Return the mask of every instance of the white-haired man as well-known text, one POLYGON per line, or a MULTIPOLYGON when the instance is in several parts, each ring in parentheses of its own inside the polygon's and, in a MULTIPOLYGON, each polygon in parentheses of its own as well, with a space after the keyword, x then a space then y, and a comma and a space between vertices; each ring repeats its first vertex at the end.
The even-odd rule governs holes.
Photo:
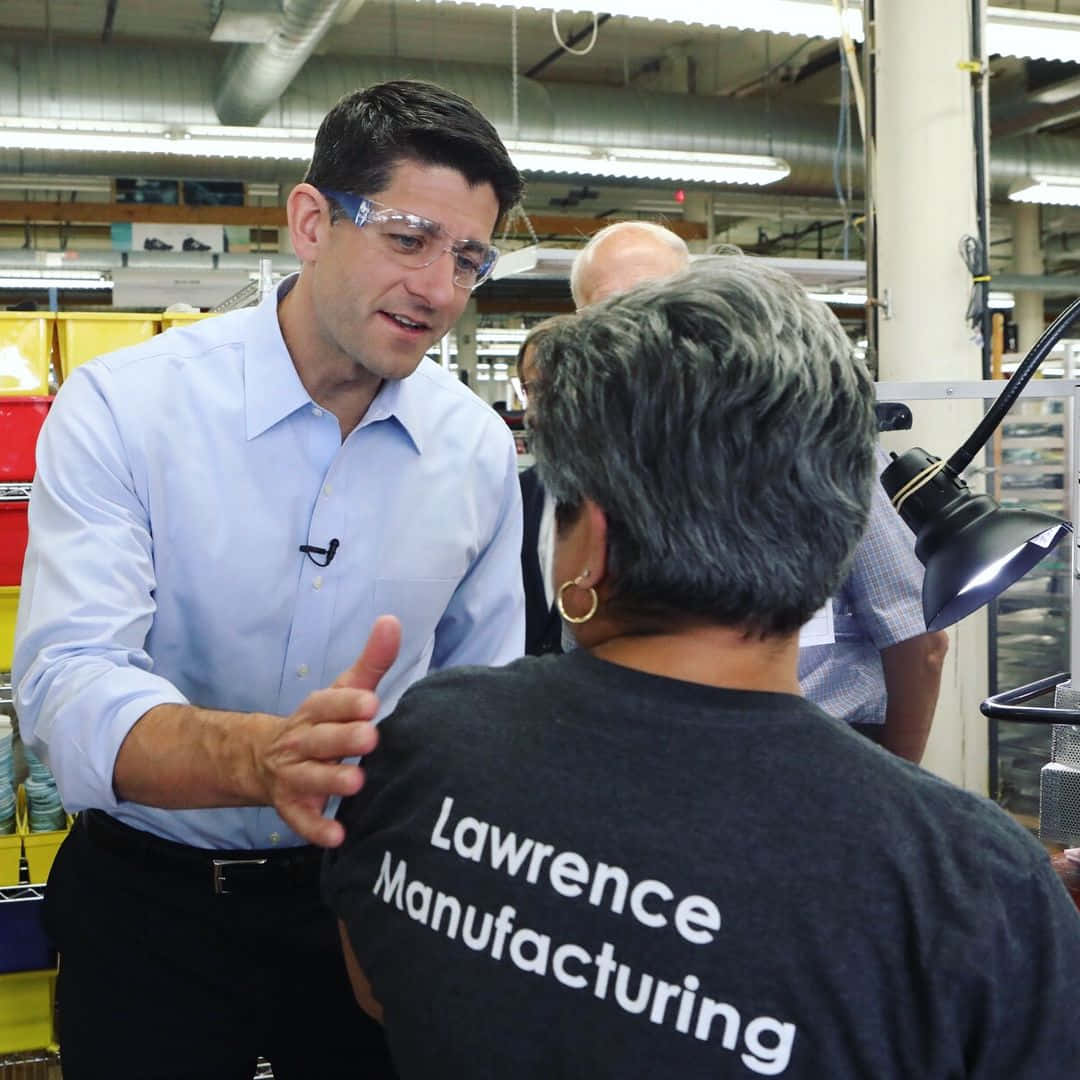
MULTIPOLYGON (((896 754, 917 762, 922 758, 932 723, 948 641, 945 632, 926 632, 921 605, 922 568, 913 554, 913 537, 891 507, 880 485, 876 485, 869 526, 857 549, 851 573, 833 601, 835 643, 805 647, 800 652, 799 677, 805 695, 830 714, 846 720, 896 754)), ((618 222, 596 233, 573 261, 570 280, 575 306, 579 309, 625 291, 642 282, 671 276, 688 266, 691 254, 681 237, 659 225, 643 222, 618 222)))

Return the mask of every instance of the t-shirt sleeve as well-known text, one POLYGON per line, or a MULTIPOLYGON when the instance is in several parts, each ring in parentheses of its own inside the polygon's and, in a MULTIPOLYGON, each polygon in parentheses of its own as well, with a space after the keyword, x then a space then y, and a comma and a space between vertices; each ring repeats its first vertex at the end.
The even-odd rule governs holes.
POLYGON ((377 834, 398 829, 412 809, 412 800, 423 793, 426 782, 436 782, 426 759, 423 742, 419 735, 415 692, 410 690, 402 697, 393 713, 380 723, 378 747, 362 761, 366 778, 360 792, 342 801, 336 816, 345 828, 345 839, 342 845, 327 852, 323 867, 322 882, 325 900, 343 917, 348 916, 351 899, 359 892, 370 891, 371 882, 367 883, 369 863, 379 842, 377 834))
POLYGON ((398 884, 408 876, 408 866, 430 846, 430 835, 461 748, 461 741, 448 733, 457 726, 447 720, 454 696, 435 689, 413 688, 402 697, 394 712, 380 724, 378 748, 364 760, 365 784, 359 793, 342 801, 337 816, 346 830, 344 844, 327 852, 323 865, 322 886, 324 900, 350 929, 350 940, 361 967, 370 976, 384 954, 393 948, 391 939, 400 927, 401 910, 384 898, 398 896, 398 884))
POLYGON ((1080 1074, 1080 914, 1047 860, 1045 866, 1039 866, 1029 890, 1011 912, 1012 924, 1007 930, 1010 968, 999 987, 993 1041, 981 1069, 972 1074, 977 1078, 1009 1076, 1018 1080, 1041 1080, 1080 1074))
POLYGON ((1055 874, 1049 859, 1030 837, 1028 867, 1015 866, 1008 885, 1001 885, 996 895, 984 896, 983 915, 987 918, 978 935, 963 942, 961 948, 943 950, 936 976, 942 981, 942 1001, 952 1000, 967 1036, 968 1080, 1060 1080, 1080 1074, 1080 912, 1055 874))

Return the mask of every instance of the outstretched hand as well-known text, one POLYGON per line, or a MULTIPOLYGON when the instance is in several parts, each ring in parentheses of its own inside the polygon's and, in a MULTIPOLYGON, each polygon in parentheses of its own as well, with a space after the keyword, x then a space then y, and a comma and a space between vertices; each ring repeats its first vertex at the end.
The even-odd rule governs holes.
POLYGON ((328 796, 349 796, 359 791, 365 779, 361 766, 344 762, 342 758, 359 757, 371 752, 377 744, 377 730, 372 721, 380 704, 374 690, 396 658, 401 642, 401 625, 394 616, 379 616, 358 659, 326 689, 312 693, 286 721, 270 746, 261 764, 271 804, 292 829, 311 843, 323 847, 337 847, 344 839, 344 829, 339 822, 322 816, 328 796))

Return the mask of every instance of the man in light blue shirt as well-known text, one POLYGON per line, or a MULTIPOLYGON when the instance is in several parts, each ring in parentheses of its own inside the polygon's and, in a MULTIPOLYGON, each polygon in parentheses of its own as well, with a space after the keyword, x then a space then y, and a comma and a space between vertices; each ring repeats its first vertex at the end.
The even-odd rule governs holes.
POLYGON ((435 86, 400 81, 342 98, 322 122, 308 176, 288 196, 289 237, 303 268, 255 308, 208 319, 90 362, 65 380, 39 442, 13 672, 22 736, 51 765, 67 809, 83 812, 58 857, 47 891, 47 921, 64 959, 59 988, 65 1078, 91 1076, 108 1059, 110 1077, 253 1075, 256 1056, 271 1057, 276 1076, 391 1075, 379 1034, 353 1011, 332 916, 317 901, 318 851, 343 837, 324 805, 361 787, 357 757, 373 748, 376 670, 351 667, 378 614, 396 614, 403 628, 400 652, 380 684, 379 716, 430 669, 507 662, 523 652, 524 621, 519 569, 521 514, 513 438, 497 414, 423 354, 449 330, 494 264, 494 225, 520 197, 522 182, 492 126, 464 100, 435 86))

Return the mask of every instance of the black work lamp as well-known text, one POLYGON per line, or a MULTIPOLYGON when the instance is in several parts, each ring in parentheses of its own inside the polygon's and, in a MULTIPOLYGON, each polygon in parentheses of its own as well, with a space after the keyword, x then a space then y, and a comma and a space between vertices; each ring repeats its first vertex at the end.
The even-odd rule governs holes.
POLYGON ((988 603, 1038 563, 1072 528, 1069 523, 1036 511, 1002 508, 991 496, 973 493, 960 476, 986 443, 1045 357, 1080 313, 1080 300, 1074 301, 1040 337, 965 443, 945 462, 918 447, 892 459, 880 479, 896 510, 917 536, 915 554, 925 566, 923 593, 924 619, 929 630, 944 629, 988 603))

